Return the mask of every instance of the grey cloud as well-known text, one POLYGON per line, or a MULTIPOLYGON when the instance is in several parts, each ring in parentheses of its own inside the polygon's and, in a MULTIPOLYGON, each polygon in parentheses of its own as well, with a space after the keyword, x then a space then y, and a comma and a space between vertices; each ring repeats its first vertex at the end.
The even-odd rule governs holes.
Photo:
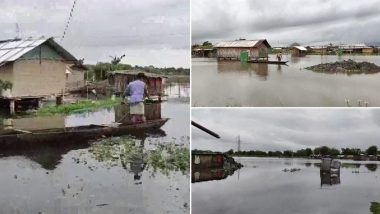
POLYGON ((192 127, 192 143, 193 149, 206 149, 220 151, 224 151, 237 148, 237 135, 241 137, 243 150, 286 150, 288 149, 295 150, 307 147, 313 147, 326 145, 338 148, 349 147, 356 147, 364 149, 371 145, 377 145, 380 140, 379 124, 380 118, 380 110, 368 110, 350 109, 346 110, 338 109, 334 110, 322 109, 243 109, 217 109, 211 110, 197 109, 193 111, 193 120, 197 121, 221 135, 221 139, 215 139, 205 133, 192 127))
POLYGON ((296 40, 305 43, 320 41, 365 42, 372 42, 377 40, 379 35, 378 31, 374 26, 380 25, 380 8, 378 7, 380 0, 360 1, 346 1, 340 0, 334 1, 312 0, 308 1, 294 0, 281 2, 273 0, 262 1, 258 0, 244 0, 236 1, 228 0, 218 1, 194 0, 192 3, 192 34, 194 43, 206 40, 217 41, 224 39, 235 39, 240 37, 247 38, 267 38, 273 41, 281 41, 282 44, 287 44, 296 40))
MULTIPOLYGON (((185 51, 189 50, 190 36, 190 2, 183 0, 165 0, 161 1, 149 0, 112 0, 108 1, 94 0, 78 0, 66 37, 62 43, 65 47, 76 54, 78 58, 85 58, 87 63, 108 60, 108 54, 105 58, 102 53, 106 52, 112 55, 144 55, 144 59, 137 61, 133 58, 126 58, 124 62, 134 64, 164 66, 189 67, 189 54, 185 51), (156 53, 162 51, 161 55, 156 53)), ((54 36, 60 37, 63 32, 73 1, 65 0, 52 1, 44 0, 31 1, 21 0, 14 1, 6 0, 0 2, 0 12, 4 14, 0 24, 0 39, 6 39, 15 37, 15 23, 19 24, 22 37, 54 36)))

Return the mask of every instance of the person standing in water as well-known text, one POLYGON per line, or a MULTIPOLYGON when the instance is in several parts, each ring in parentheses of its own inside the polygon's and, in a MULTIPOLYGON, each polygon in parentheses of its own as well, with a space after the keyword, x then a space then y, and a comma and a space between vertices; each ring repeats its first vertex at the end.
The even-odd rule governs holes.
POLYGON ((130 106, 130 111, 131 119, 133 123, 140 123, 145 122, 145 118, 144 114, 145 112, 144 105, 144 101, 145 97, 149 97, 149 96, 146 84, 144 81, 145 77, 146 77, 144 73, 138 73, 137 75, 137 79, 129 83, 124 94, 124 98, 126 95, 130 97, 129 98, 128 102, 130 106))
POLYGON ((278 62, 281 62, 282 57, 282 53, 278 53, 277 56, 278 62))

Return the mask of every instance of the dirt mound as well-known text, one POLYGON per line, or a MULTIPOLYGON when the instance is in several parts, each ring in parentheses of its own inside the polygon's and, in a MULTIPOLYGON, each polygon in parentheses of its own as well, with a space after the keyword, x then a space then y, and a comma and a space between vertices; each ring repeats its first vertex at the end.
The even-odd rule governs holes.
POLYGON ((364 73, 367 74, 376 73, 380 72, 380 67, 373 63, 367 62, 356 62, 352 60, 345 60, 343 61, 331 63, 325 63, 309 67, 304 68, 315 72, 328 73, 337 73, 356 74, 360 74, 364 73))

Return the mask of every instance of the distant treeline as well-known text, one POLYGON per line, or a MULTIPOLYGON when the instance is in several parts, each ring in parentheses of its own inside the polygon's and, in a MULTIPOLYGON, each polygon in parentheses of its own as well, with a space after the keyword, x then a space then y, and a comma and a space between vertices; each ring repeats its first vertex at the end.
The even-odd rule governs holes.
POLYGON ((340 150, 335 148, 331 148, 326 146, 321 146, 323 147, 318 147, 314 149, 308 148, 295 151, 288 150, 282 151, 269 151, 267 152, 258 150, 244 151, 233 151, 232 149, 226 152, 228 154, 234 156, 245 156, 250 157, 248 156, 257 157, 302 157, 319 156, 323 156, 327 155, 335 157, 339 155, 343 155, 347 156, 350 155, 354 156, 359 155, 376 155, 380 154, 378 150, 377 146, 371 146, 367 149, 363 151, 358 148, 341 148, 340 150))
POLYGON ((109 72, 120 70, 128 70, 135 69, 158 74, 167 76, 176 75, 190 75, 190 69, 188 68, 176 68, 172 67, 162 68, 155 67, 151 65, 149 66, 134 66, 127 64, 116 64, 99 62, 95 65, 84 65, 86 66, 88 70, 85 78, 87 78, 87 74, 89 80, 95 79, 96 80, 103 80, 107 78, 109 72))
POLYGON ((213 44, 210 42, 206 41, 201 44, 196 44, 192 45, 192 49, 198 48, 203 49, 211 49, 213 48, 213 44))

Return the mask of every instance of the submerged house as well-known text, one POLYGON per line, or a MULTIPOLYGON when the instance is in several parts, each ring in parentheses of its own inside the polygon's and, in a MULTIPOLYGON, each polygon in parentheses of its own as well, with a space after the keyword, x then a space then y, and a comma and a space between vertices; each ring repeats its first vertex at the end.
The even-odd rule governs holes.
POLYGON ((269 43, 268 43, 266 39, 260 40, 240 40, 220 42, 215 45, 214 47, 217 51, 216 55, 218 60, 238 60, 247 61, 244 59, 251 60, 268 60, 268 54, 271 47, 269 43))
POLYGON ((310 48, 313 53, 316 54, 322 55, 326 55, 328 51, 327 46, 311 46, 310 48))
POLYGON ((116 93, 124 93, 129 83, 133 81, 137 78, 137 74, 141 72, 142 73, 144 73, 147 78, 146 80, 148 92, 150 96, 158 96, 159 100, 164 94, 164 86, 166 77, 158 74, 145 72, 144 71, 134 70, 128 70, 124 71, 115 71, 109 74, 108 78, 109 84, 113 86, 116 93))
POLYGON ((344 53, 357 53, 368 54, 372 54, 374 50, 373 47, 370 47, 363 43, 358 43, 360 44, 350 44, 340 45, 339 48, 343 50, 344 53))
POLYGON ((294 46, 292 47, 291 48, 291 54, 292 56, 301 57, 306 56, 307 48, 306 48, 302 46, 294 46))
POLYGON ((57 43, 51 38, 41 38, 37 39, 29 39, 23 40, 19 39, 0 41, 0 79, 4 81, 8 81, 13 84, 12 88, 7 90, 2 90, 0 94, 0 100, 9 104, 11 113, 14 113, 14 107, 19 101, 29 99, 35 99, 40 100, 40 98, 50 96, 61 96, 65 89, 66 80, 65 75, 67 65, 76 63, 77 59, 57 43))

